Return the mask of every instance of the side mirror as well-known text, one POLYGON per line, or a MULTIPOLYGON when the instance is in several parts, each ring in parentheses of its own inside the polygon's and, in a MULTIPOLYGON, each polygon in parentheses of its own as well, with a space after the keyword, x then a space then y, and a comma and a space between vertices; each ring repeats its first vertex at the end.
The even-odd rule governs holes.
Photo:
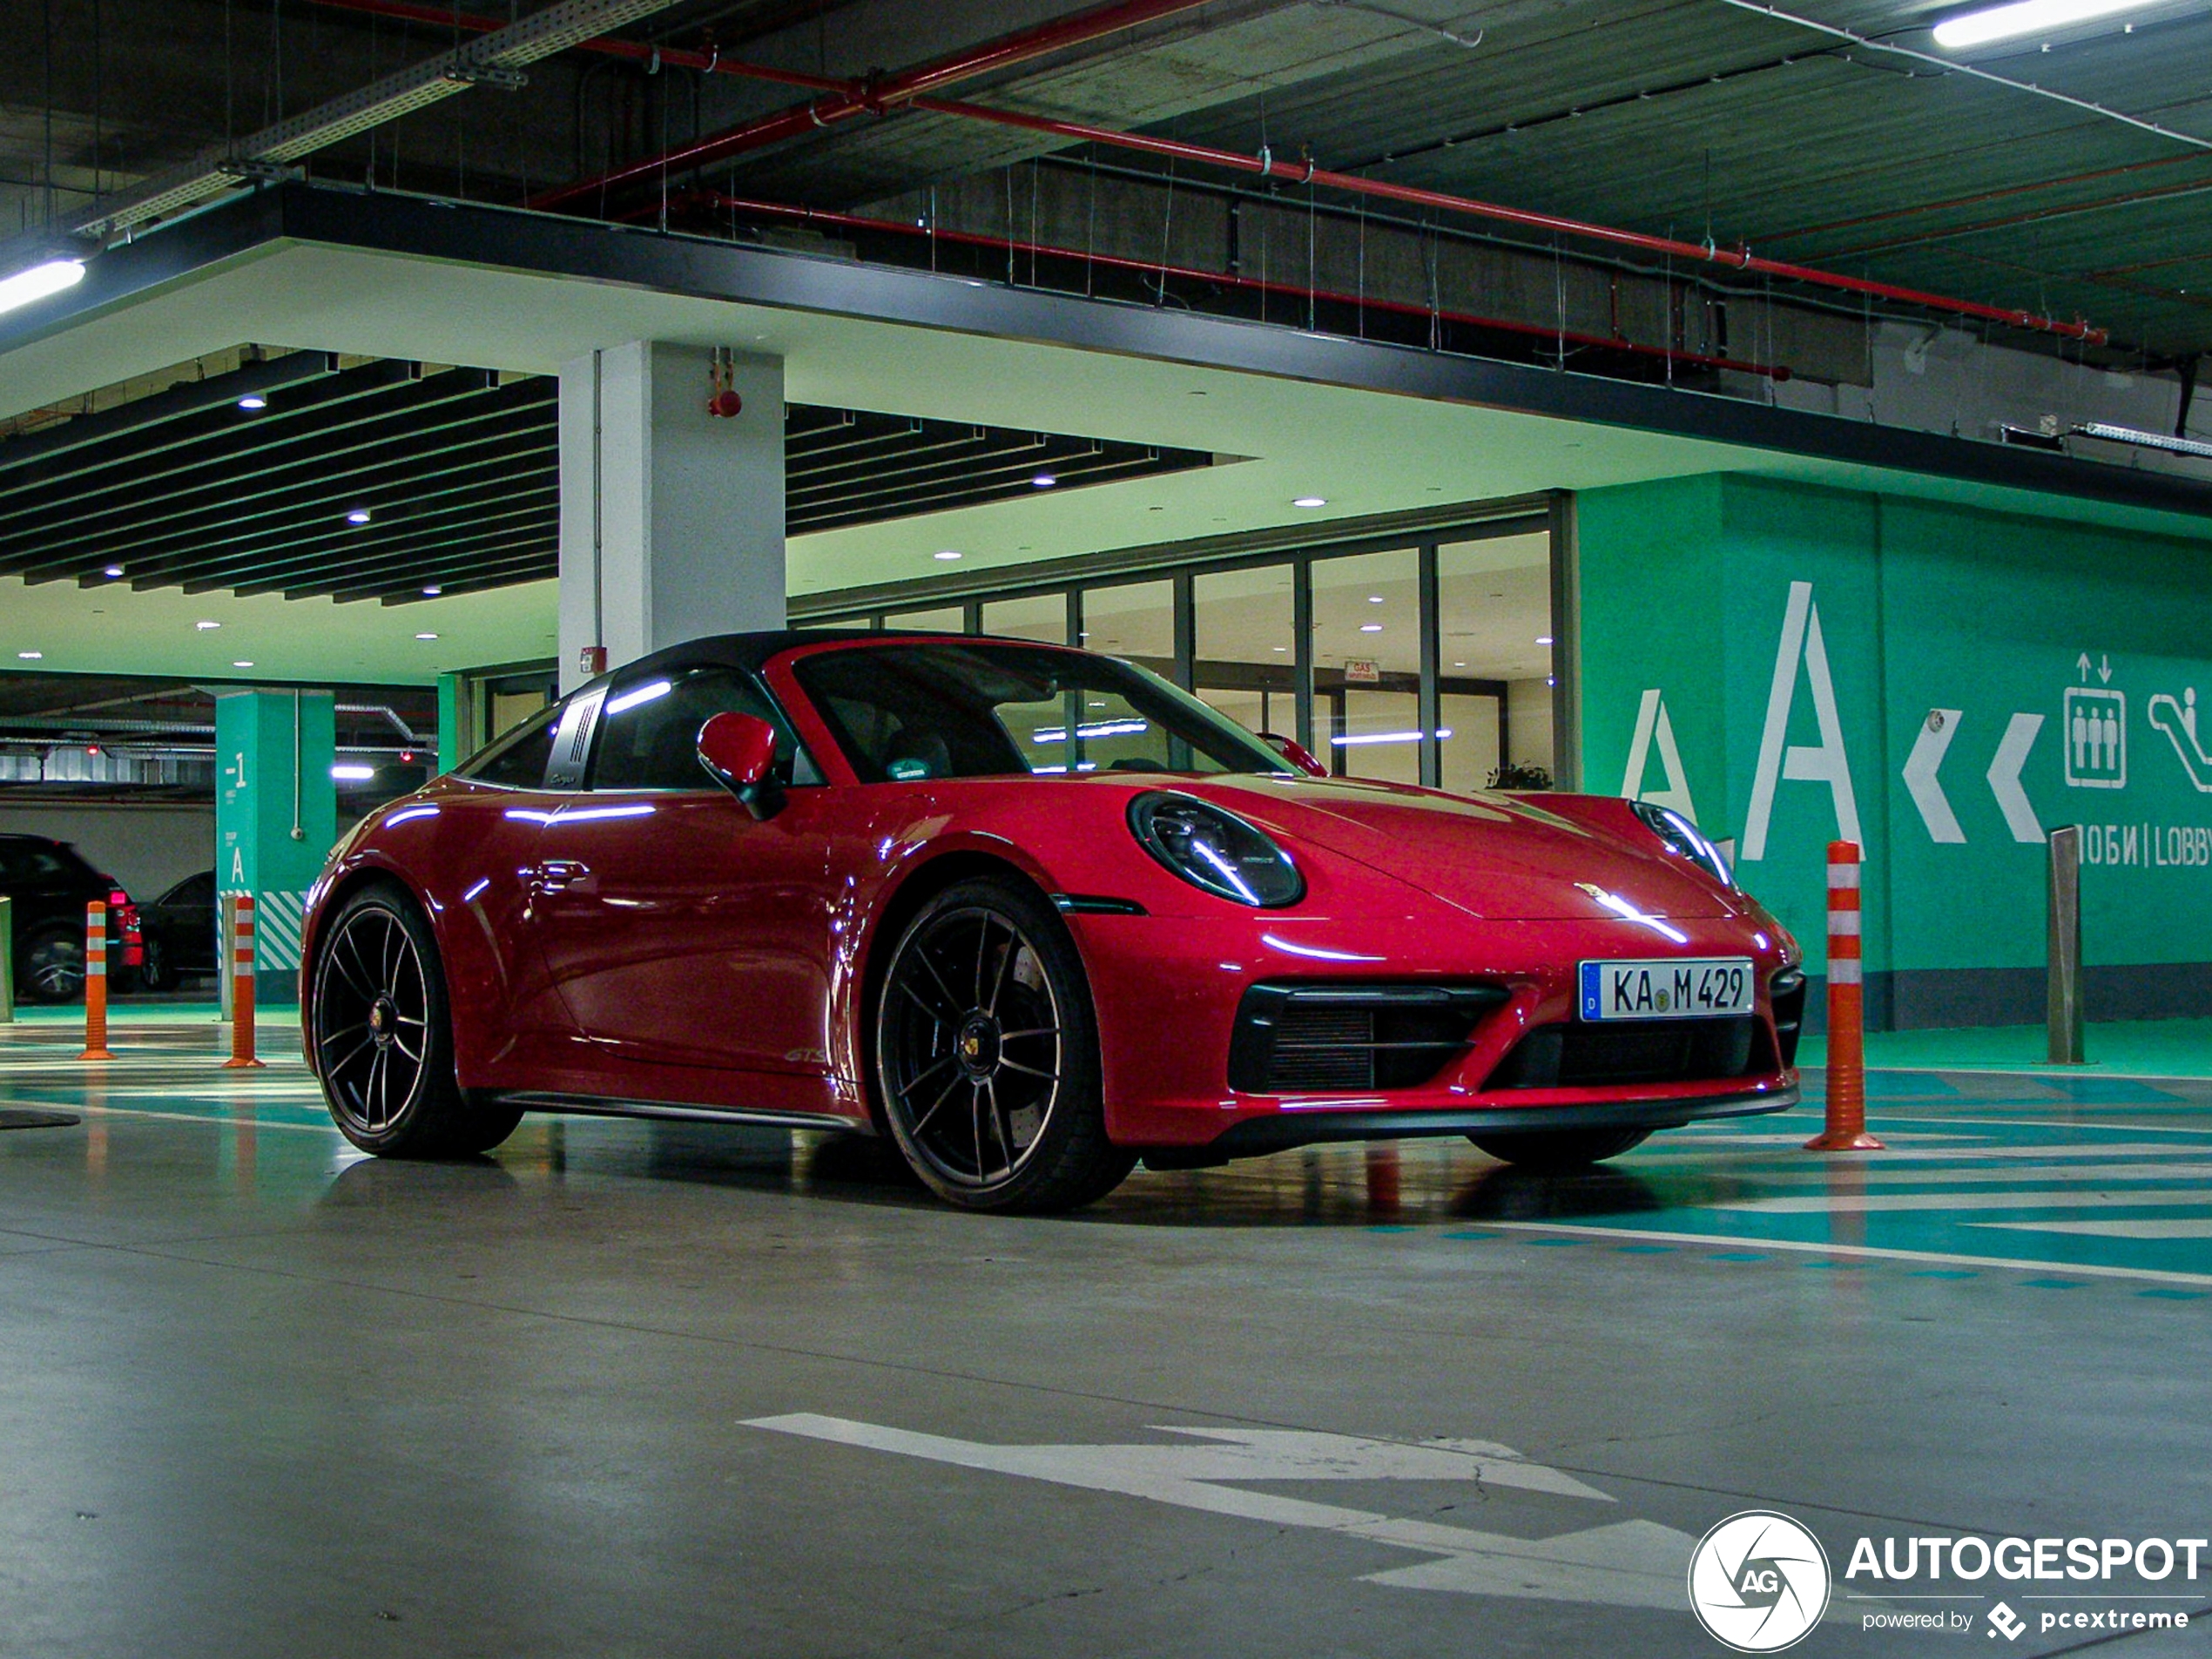
POLYGON ((1272 732, 1260 732, 1259 738, 1307 775, 1324 778, 1328 775, 1327 768, 1309 751, 1291 738, 1272 732))
POLYGON ((782 792, 772 776, 777 735, 771 723, 756 716, 725 711, 712 717, 702 726, 697 739, 697 755, 705 771, 744 804, 757 820, 772 815, 782 805, 782 792))

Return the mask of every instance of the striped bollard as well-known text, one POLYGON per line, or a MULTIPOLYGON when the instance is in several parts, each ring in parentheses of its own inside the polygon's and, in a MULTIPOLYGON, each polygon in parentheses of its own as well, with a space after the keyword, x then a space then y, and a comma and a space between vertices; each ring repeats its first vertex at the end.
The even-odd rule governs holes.
POLYGON ((87 1061, 106 1061, 115 1057, 107 1046, 106 905, 95 900, 87 904, 84 981, 86 1015, 85 1048, 78 1058, 87 1061))
POLYGON ((240 893, 233 897, 232 1016, 232 1054, 221 1069, 261 1069, 264 1064, 255 1057, 255 952, 254 902, 252 893, 240 893))
POLYGON ((1861 880, 1861 852, 1855 842, 1835 841, 1828 847, 1828 1035, 1824 1130, 1806 1144, 1806 1150, 1883 1150, 1883 1143, 1865 1131, 1861 880))

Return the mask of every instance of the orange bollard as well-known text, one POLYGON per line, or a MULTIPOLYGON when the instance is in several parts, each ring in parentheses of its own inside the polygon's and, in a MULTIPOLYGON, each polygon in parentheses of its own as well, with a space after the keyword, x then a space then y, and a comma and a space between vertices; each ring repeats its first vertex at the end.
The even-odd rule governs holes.
POLYGON ((88 1061, 106 1061, 115 1057, 107 1046, 106 906, 99 900, 88 902, 84 980, 86 1014, 85 1049, 78 1058, 88 1061))
POLYGON ((255 950, 253 898, 250 893, 240 893, 233 898, 233 943, 232 1054, 221 1069, 261 1069, 264 1063, 256 1059, 254 1023, 255 950))
POLYGON ((1881 1142, 1865 1131, 1861 883, 1861 853, 1855 842, 1835 841, 1828 848, 1828 1054, 1824 1130, 1804 1148, 1817 1150, 1885 1150, 1881 1142))

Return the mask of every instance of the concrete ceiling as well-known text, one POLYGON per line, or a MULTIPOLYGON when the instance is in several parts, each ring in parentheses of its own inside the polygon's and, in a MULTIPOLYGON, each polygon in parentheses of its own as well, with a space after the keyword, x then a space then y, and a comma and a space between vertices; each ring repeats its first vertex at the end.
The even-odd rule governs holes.
MULTIPOLYGON (((962 572, 1286 524, 1323 528, 1339 519, 1719 470, 1742 471, 2202 536, 2203 520, 2178 513, 1887 469, 1703 439, 1150 357, 1138 311, 1121 349, 1089 349, 786 307, 775 307, 356 248, 281 241, 162 285, 0 355, 0 416, 41 406, 246 339, 273 344, 549 374, 592 348, 646 337, 781 354, 793 400, 1069 431, 1249 456, 1248 462, 796 538, 790 545, 790 590, 801 595, 944 574, 938 551, 958 550, 962 572), (1320 510, 1291 504, 1309 495, 1327 500, 1320 510)), ((0 590, 0 667, 38 649, 43 669, 213 673, 244 658, 273 678, 421 680, 441 669, 544 656, 554 632, 550 583, 401 607, 13 586, 0 590)), ((1315 339, 1318 363, 1365 348, 1315 339)))

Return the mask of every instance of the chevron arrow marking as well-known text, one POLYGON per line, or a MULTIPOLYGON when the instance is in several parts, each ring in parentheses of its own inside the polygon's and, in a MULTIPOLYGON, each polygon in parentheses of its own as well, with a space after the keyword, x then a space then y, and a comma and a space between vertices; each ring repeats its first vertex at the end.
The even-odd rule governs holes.
POLYGON ((2017 712, 2013 715, 1986 774, 1990 788, 2016 842, 2041 844, 2047 838, 2020 785, 2020 776, 2045 719, 2041 714, 2017 712))
POLYGON ((1933 841, 1939 844, 1965 844, 1966 839, 1937 776, 1959 721, 1961 711, 1947 709, 1931 711, 1939 718, 1932 725, 1925 723, 1900 775, 1933 841))

